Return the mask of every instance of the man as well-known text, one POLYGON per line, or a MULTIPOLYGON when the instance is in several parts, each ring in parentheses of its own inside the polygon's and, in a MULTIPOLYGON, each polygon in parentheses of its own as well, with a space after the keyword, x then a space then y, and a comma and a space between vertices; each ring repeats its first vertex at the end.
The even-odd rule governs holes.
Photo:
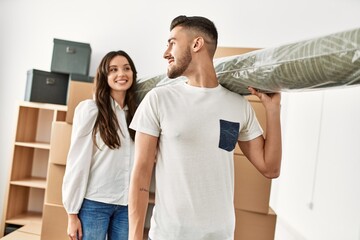
POLYGON ((137 131, 135 141, 135 161, 130 184, 129 203, 129 240, 142 240, 144 224, 148 200, 148 194, 154 162, 156 157, 156 201, 151 221, 150 240, 233 240, 235 221, 233 200, 234 189, 233 151, 237 142, 244 154, 263 175, 269 178, 279 177, 281 156, 280 93, 271 94, 260 93, 249 87, 250 92, 260 98, 266 110, 267 122, 267 137, 264 139, 262 130, 248 101, 238 94, 231 92, 219 85, 213 65, 213 58, 217 45, 217 30, 213 23, 206 18, 180 16, 172 20, 170 36, 164 57, 168 62, 167 74, 171 78, 182 76, 187 77, 187 82, 152 89, 144 98, 137 111, 130 126, 137 131))

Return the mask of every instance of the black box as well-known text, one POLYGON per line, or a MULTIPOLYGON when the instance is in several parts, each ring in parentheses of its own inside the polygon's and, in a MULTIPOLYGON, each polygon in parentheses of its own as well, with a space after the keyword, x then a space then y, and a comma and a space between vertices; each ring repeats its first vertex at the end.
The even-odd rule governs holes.
POLYGON ((4 236, 11 233, 12 232, 16 231, 17 230, 23 226, 19 225, 11 224, 7 224, 6 223, 5 228, 4 236))
POLYGON ((71 73, 70 76, 69 80, 72 81, 72 80, 75 81, 88 82, 93 83, 94 81, 94 77, 90 76, 77 74, 71 73))
POLYGON ((83 75, 88 75, 89 71, 91 53, 91 49, 90 44, 65 40, 58 39, 54 39, 54 43, 52 59, 51 66, 51 72, 68 73, 68 74, 73 73, 83 75))
POLYGON ((59 104, 66 105, 67 99, 67 94, 69 78, 69 74, 65 74, 59 73, 49 72, 33 69, 27 71, 27 78, 25 96, 25 101, 37 102, 59 104))

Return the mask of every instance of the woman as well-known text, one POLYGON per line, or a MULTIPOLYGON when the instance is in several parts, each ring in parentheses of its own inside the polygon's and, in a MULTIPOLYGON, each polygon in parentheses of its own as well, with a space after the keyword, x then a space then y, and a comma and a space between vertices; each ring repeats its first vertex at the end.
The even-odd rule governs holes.
POLYGON ((64 206, 68 214, 68 234, 70 239, 95 240, 107 239, 112 240, 128 240, 128 191, 131 170, 133 165, 135 132, 128 127, 133 117, 137 106, 135 92, 137 74, 134 63, 127 53, 123 51, 112 51, 104 56, 97 70, 95 78, 95 100, 87 100, 80 102, 75 111, 74 116, 71 141, 62 188, 64 206))

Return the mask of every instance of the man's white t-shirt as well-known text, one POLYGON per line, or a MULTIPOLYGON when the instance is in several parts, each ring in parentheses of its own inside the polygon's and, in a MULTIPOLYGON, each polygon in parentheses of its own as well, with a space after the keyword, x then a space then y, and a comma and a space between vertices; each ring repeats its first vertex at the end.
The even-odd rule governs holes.
POLYGON ((194 87, 183 83, 154 88, 143 99, 134 117, 130 127, 140 132, 159 137, 159 141, 156 166, 156 201, 151 221, 151 227, 149 235, 152 240, 233 240, 235 220, 233 200, 234 194, 234 179, 233 150, 238 140, 245 141, 251 140, 261 135, 263 132, 248 101, 243 97, 226 89, 220 85, 214 88, 204 88, 194 87))

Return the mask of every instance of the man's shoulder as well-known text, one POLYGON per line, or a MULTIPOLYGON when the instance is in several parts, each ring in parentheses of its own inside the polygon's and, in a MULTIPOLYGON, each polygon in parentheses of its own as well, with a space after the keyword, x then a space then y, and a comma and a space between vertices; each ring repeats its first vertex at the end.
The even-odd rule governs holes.
POLYGON ((246 100, 245 96, 230 90, 221 85, 222 89, 222 91, 226 93, 226 95, 227 95, 232 98, 237 99, 240 101, 247 101, 247 98, 246 100))
POLYGON ((149 91, 149 93, 159 95, 166 94, 170 94, 172 92, 177 91, 181 88, 182 84, 182 82, 178 81, 180 82, 175 82, 171 84, 163 85, 155 87, 149 91))

